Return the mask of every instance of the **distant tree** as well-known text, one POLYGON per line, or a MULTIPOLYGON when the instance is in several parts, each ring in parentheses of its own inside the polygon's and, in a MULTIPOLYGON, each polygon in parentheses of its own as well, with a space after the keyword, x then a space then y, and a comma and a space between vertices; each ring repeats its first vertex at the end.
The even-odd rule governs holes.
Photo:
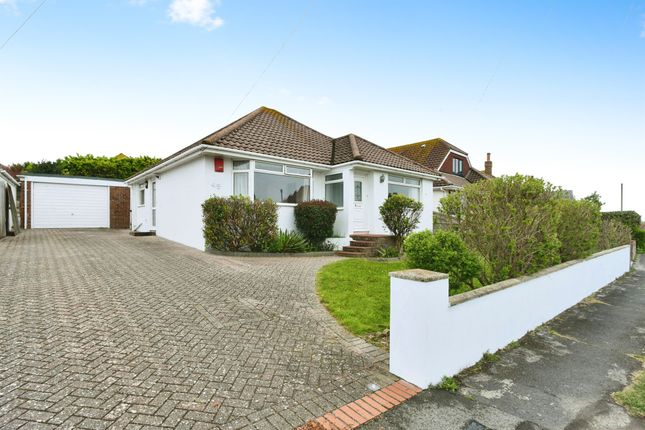
POLYGON ((148 156, 129 157, 123 154, 119 154, 115 157, 95 156, 90 154, 84 155, 77 154, 53 161, 27 162, 20 164, 16 164, 16 169, 24 173, 32 173, 55 174, 70 176, 88 176, 121 179, 125 179, 141 171, 158 163, 161 159, 148 156))
POLYGON ((588 201, 597 205, 599 209, 605 204, 601 201, 601 197, 597 191, 595 191, 590 195, 588 196, 583 198, 582 200, 588 201))

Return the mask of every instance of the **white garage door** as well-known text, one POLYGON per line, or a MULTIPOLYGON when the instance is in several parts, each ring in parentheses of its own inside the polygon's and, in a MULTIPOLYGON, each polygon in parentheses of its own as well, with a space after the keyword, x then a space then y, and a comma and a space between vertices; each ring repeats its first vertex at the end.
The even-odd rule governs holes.
POLYGON ((109 187, 101 186, 46 183, 33 183, 32 212, 32 228, 109 228, 109 187))

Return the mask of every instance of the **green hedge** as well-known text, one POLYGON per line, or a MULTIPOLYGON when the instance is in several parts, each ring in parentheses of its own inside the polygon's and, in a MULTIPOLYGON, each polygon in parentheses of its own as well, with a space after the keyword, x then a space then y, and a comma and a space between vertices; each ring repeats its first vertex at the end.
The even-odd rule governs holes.
POLYGON ((602 220, 609 219, 618 221, 626 225, 633 231, 640 229, 641 225, 641 215, 634 211, 614 211, 612 212, 602 212, 602 220))
POLYGON ((228 198, 214 197, 208 199, 202 204, 203 216, 203 232, 207 247, 222 251, 247 251, 260 252, 266 250, 275 240, 277 233, 277 205, 270 200, 264 201, 251 201, 248 197, 238 196, 232 196, 228 198))
POLYGON ((641 253, 645 253, 645 230, 639 228, 639 229, 633 232, 633 236, 637 243, 638 252, 641 253))
POLYGON ((313 246, 319 246, 328 238, 333 236, 333 229, 337 213, 337 207, 332 203, 322 200, 311 200, 311 201, 299 203, 295 208, 294 215, 297 228, 313 246))
POLYGON ((482 258, 473 252, 469 250, 457 233, 450 231, 438 231, 434 233, 428 230, 410 234, 405 240, 404 245, 405 254, 409 264, 413 267, 449 274, 450 290, 465 290, 472 289, 482 276, 485 266, 482 258))

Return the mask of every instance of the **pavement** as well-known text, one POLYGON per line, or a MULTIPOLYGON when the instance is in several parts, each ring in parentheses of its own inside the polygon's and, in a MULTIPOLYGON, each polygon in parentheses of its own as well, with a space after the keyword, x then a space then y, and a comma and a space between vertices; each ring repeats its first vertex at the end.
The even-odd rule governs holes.
POLYGON ((372 383, 384 387, 398 379, 387 372, 387 354, 344 331, 323 308, 315 294, 315 275, 319 268, 336 257, 232 258, 211 255, 156 237, 133 237, 122 231, 98 230, 29 230, 19 235, 0 240, 0 429, 101 428, 289 429, 371 393, 367 386, 372 383))
POLYGON ((634 372, 642 369, 642 364, 630 355, 645 354, 645 255, 641 255, 635 269, 589 298, 523 338, 519 347, 500 353, 500 361, 486 364, 481 372, 463 377, 461 386, 457 393, 435 390, 427 390, 361 428, 367 430, 396 429, 461 429, 472 430, 501 429, 518 430, 559 429, 575 430, 584 429, 614 430, 625 429, 645 429, 645 420, 631 416, 611 399, 611 393, 622 390, 630 381, 634 372))

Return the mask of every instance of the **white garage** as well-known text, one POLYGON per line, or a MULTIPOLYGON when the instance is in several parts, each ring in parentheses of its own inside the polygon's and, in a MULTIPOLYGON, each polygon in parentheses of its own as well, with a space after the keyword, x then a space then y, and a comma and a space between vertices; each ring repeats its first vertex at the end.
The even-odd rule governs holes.
POLYGON ((26 221, 26 228, 129 228, 129 192, 123 181, 109 179, 30 174, 21 176, 25 193, 25 201, 22 207, 23 217, 26 221), (124 193, 128 195, 127 205, 121 200, 124 193), (115 222, 123 224, 125 216, 127 221, 125 226, 114 226, 115 222))

